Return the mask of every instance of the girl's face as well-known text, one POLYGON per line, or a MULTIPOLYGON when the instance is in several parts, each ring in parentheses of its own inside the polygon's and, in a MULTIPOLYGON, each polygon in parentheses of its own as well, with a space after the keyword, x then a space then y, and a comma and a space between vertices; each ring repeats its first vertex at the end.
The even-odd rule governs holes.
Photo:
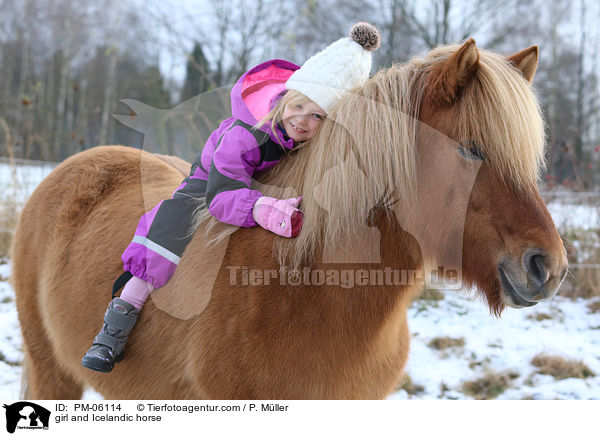
POLYGON ((313 102, 307 102, 303 103, 289 103, 285 106, 282 117, 282 125, 287 135, 296 143, 306 141, 312 138, 326 116, 326 112, 313 102))

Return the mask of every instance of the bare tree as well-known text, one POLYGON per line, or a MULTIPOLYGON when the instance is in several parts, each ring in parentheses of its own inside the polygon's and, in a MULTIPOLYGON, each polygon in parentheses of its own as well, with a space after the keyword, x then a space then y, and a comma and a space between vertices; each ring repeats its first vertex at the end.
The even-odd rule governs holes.
POLYGON ((399 60, 406 60, 412 53, 412 46, 413 36, 409 29, 407 22, 406 9, 403 4, 403 0, 380 0, 378 9, 380 15, 375 17, 375 21, 381 33, 382 39, 382 44, 380 50, 379 60, 380 65, 389 65, 399 60))
MULTIPOLYGON (((418 1, 404 1, 399 4, 405 19, 405 23, 421 44, 430 49, 438 45, 461 41, 476 34, 486 36, 488 30, 492 28, 500 17, 502 12, 510 9, 515 2, 511 0, 504 2, 499 2, 491 0, 478 0, 470 2, 454 0, 429 0, 428 2, 418 1)), ((505 32, 488 36, 484 42, 485 46, 494 46, 506 35, 506 31, 510 31, 514 23, 504 22, 505 32)))
POLYGON ((586 4, 585 0, 580 0, 580 17, 579 24, 580 37, 578 54, 577 59, 577 75, 576 100, 575 141, 575 152, 578 158, 583 158, 583 138, 585 129, 584 122, 584 107, 585 103, 584 98, 584 55, 586 47, 586 25, 585 21, 586 11, 586 4))

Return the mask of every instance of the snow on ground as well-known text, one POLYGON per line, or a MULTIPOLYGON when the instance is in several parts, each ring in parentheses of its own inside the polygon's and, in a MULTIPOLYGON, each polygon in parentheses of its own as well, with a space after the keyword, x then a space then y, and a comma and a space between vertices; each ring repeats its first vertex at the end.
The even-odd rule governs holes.
POLYGON ((596 229, 600 228, 600 209, 597 207, 591 207, 587 205, 568 205, 552 202, 547 206, 553 218, 556 226, 561 229, 579 229, 581 230, 596 229))
POLYGON ((10 266, 2 260, 0 260, 0 292, 0 398, 5 399, 15 399, 19 398, 20 382, 21 371, 20 364, 22 357, 21 345, 22 341, 20 328, 18 323, 17 312, 14 303, 14 295, 11 287, 7 281, 10 273, 10 266))
MULTIPOLYGON (((432 399, 436 398, 463 399, 470 398, 460 390, 463 382, 472 381, 489 373, 513 372, 509 388, 499 395, 498 399, 600 399, 600 315, 588 313, 586 306, 591 300, 580 300, 574 301, 558 296, 549 301, 527 309, 507 309, 500 319, 492 317, 480 298, 474 298, 460 292, 446 291, 443 299, 436 304, 429 301, 416 301, 409 310, 409 324, 413 337, 406 371, 415 385, 422 385, 424 393, 414 394, 414 398, 432 399), (535 374, 537 368, 531 365, 531 359, 541 353, 583 361, 597 376, 584 379, 571 378, 558 381, 551 376, 535 374), (432 340, 443 336, 464 339, 464 345, 440 351, 429 346, 432 340)), ((401 390, 391 398, 407 398, 408 394, 401 390)))
POLYGON ((21 198, 24 200, 28 197, 43 178, 50 173, 56 164, 39 163, 32 165, 12 165, 8 162, 0 161, 0 198, 21 198))
MULTIPOLYGON (((441 300, 416 300, 409 310, 409 323, 412 340, 406 372, 413 384, 391 395, 389 399, 468 399, 474 396, 462 385, 490 374, 501 374, 507 385, 492 395, 499 399, 600 399, 600 313, 591 313, 587 306, 595 301, 600 305, 600 296, 593 300, 572 300, 559 296, 528 309, 507 309, 500 319, 491 316, 484 302, 478 297, 465 292, 445 291, 441 300), (558 381, 553 376, 539 374, 530 361, 540 353, 581 361, 596 375, 585 378, 567 378, 558 381), (457 345, 440 350, 430 346, 433 339, 447 336, 458 341, 457 345)), ((0 259, 0 399, 15 400, 19 397, 21 369, 19 363, 22 358, 21 337, 12 288, 8 282, 11 267, 6 259, 0 259)), ((553 199, 549 208, 560 230, 569 229, 595 230, 600 228, 599 208, 585 204, 566 204, 553 199)), ((0 189, 7 189, 21 176, 26 181, 19 192, 29 193, 52 167, 35 167, 36 174, 22 169, 15 170, 0 163, 0 189)), ((84 399, 99 399, 98 393, 87 391, 84 399)))

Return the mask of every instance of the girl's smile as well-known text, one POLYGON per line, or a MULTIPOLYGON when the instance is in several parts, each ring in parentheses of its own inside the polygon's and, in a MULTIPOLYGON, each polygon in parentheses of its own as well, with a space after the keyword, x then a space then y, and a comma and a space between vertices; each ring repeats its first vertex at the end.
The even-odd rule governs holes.
POLYGON ((288 103, 285 108, 283 113, 282 120, 283 127, 287 135, 296 142, 302 142, 311 139, 326 116, 325 112, 316 104, 312 102, 307 102, 303 103, 288 103))
POLYGON ((290 120, 290 123, 294 130, 301 134, 306 133, 306 130, 302 129, 298 127, 290 120))

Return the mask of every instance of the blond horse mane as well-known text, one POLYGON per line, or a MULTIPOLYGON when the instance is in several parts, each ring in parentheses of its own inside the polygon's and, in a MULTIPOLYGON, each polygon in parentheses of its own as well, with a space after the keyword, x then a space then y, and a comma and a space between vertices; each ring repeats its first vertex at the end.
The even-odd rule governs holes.
MULTIPOLYGON (((265 195, 281 195, 281 187, 292 187, 303 197, 304 223, 299 236, 292 241, 279 238, 275 247, 279 263, 297 267, 305 261, 311 262, 324 244, 344 245, 348 243, 355 231, 366 224, 368 212, 378 206, 387 211, 391 200, 409 206, 415 197, 416 167, 416 145, 420 105, 426 84, 427 71, 447 59, 460 48, 459 44, 437 47, 423 58, 415 57, 405 64, 395 65, 376 74, 361 88, 354 89, 337 104, 309 145, 285 157, 273 170, 260 180, 260 190, 265 195)), ((485 155, 487 164, 505 181, 517 189, 527 191, 536 186, 543 163, 545 132, 539 105, 530 85, 504 56, 480 49, 478 73, 465 88, 453 108, 455 130, 454 135, 462 141, 474 141, 485 155)), ((206 223, 206 231, 213 234, 215 243, 238 229, 217 222, 204 207, 199 207, 195 228, 206 223)))

